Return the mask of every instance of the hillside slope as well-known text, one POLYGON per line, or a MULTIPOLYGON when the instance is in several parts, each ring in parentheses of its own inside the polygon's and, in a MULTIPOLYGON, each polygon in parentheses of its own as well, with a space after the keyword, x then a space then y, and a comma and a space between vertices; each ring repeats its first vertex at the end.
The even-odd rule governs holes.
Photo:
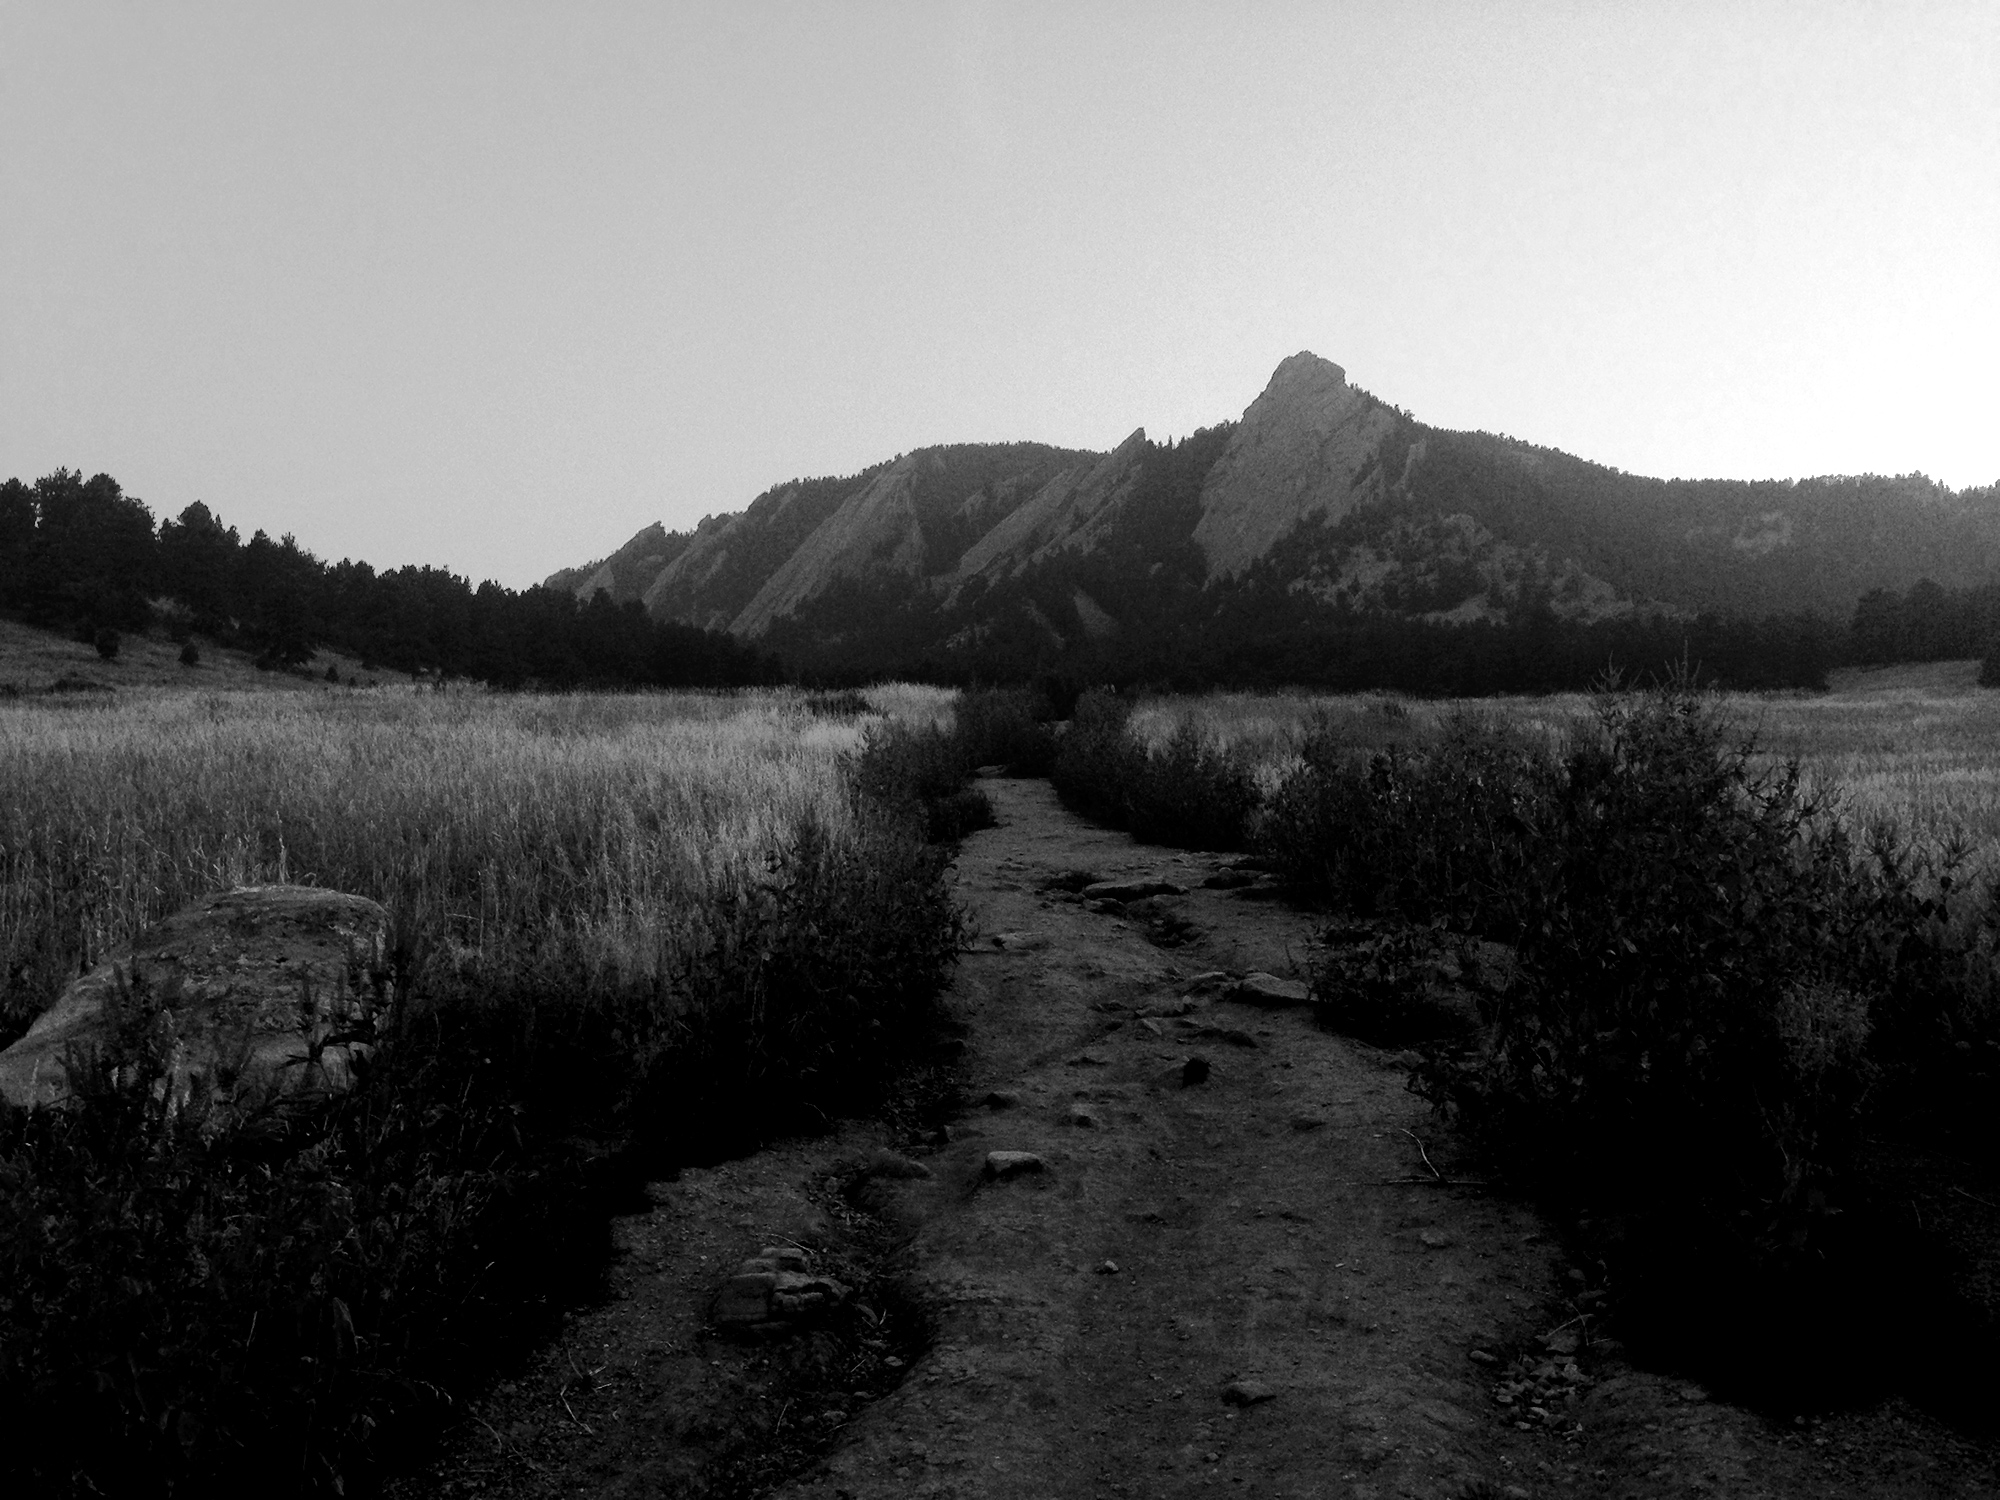
POLYGON ((1349 383, 1340 366, 1304 352, 1285 359, 1240 419, 1161 445, 1138 430, 1109 452, 1091 453, 1027 443, 926 448, 852 476, 795 481, 681 535, 650 527, 601 564, 556 575, 551 585, 642 600, 654 616, 753 637, 795 662, 887 666, 984 660, 1045 661, 1132 643, 1214 638, 1217 631, 1373 620, 1508 626, 1543 617, 1572 622, 1810 614, 1844 622, 1869 588, 1904 588, 1926 576, 1952 587, 1984 581, 2000 568, 2000 486, 1954 492, 1919 475, 1771 481, 1647 479, 1513 439, 1432 428, 1349 383))

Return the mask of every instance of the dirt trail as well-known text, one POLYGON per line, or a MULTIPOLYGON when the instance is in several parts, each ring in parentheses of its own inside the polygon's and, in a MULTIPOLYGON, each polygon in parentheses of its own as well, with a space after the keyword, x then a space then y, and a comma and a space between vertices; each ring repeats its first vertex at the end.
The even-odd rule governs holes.
POLYGON ((1417 1139, 1450 1171, 1428 1115, 1383 1053, 1316 1028, 1307 1009, 1257 1009, 1190 988, 1205 970, 1304 975, 1315 923, 1284 904, 1200 886, 1217 861, 1150 848, 1069 817, 1043 782, 987 781, 1001 824, 964 842, 956 880, 980 934, 955 978, 949 1004, 966 1028, 966 1112, 922 1161, 929 1176, 854 1178, 881 1135, 858 1128, 659 1184, 653 1211, 621 1222, 611 1301, 575 1319, 555 1348, 473 1414, 452 1454, 403 1493, 646 1494, 743 1493, 810 1459, 777 1493, 798 1500, 933 1496, 1674 1496, 2000 1495, 1993 1456, 1900 1404, 1786 1429, 1591 1350, 1549 1356, 1532 1341, 1565 1319, 1562 1252, 1533 1212, 1493 1193, 1429 1181, 1417 1139), (800 1350, 708 1338, 703 1327, 714 1289, 739 1260, 781 1239, 814 1247, 816 1268, 859 1279, 886 1264, 895 1281, 862 1286, 880 1319, 843 1343, 822 1335, 818 1382, 799 1376, 800 1350), (1173 881, 1189 890, 1123 917, 1048 886, 1075 871, 1173 881), (927 1311, 932 1344, 903 1368, 895 1291, 927 1311), (1470 1355, 1532 1351, 1541 1379, 1503 1406, 1508 1372, 1470 1355), (1033 1152, 1044 1169, 994 1181, 985 1169, 991 1151, 1033 1152), (1184 1082, 1184 1063, 1207 1061, 1205 1081, 1184 1082))

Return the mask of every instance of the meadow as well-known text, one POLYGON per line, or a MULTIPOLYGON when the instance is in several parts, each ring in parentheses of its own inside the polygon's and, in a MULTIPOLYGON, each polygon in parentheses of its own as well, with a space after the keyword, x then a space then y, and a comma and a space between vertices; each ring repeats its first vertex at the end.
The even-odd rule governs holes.
MULTIPOLYGON (((1811 787, 1827 794, 1854 828, 1887 823, 1921 846, 1936 847, 1958 828, 1980 849, 2000 848, 2000 693, 1978 688, 1976 660, 1835 671, 1829 692, 1726 693, 1718 697, 1722 715, 1735 730, 1754 735, 1765 760, 1797 759, 1811 787)), ((1498 719, 1541 738, 1560 742, 1595 719, 1595 702, 1586 694, 1455 700, 1406 699, 1398 696, 1218 693, 1144 699, 1131 714, 1132 734, 1151 749, 1163 748, 1182 724, 1194 724, 1207 742, 1236 751, 1250 762, 1259 787, 1268 794, 1297 763, 1297 748, 1315 718, 1358 751, 1421 740, 1456 715, 1498 719)))
MULTIPOLYGON (((607 975, 648 979, 670 970, 689 939, 688 915, 754 875, 766 857, 811 821, 837 841, 852 837, 853 808, 839 762, 861 744, 861 720, 822 717, 797 693, 521 696, 391 689, 365 692, 136 694, 15 700, 0 710, 0 1036, 16 1035, 76 973, 196 896, 237 885, 296 882, 355 892, 383 902, 426 965, 468 978, 509 972, 528 955, 563 951, 581 982, 607 975)), ((883 695, 886 707, 929 721, 947 697, 899 688, 883 695)))
POLYGON ((242 883, 301 882, 372 896, 392 914, 396 1008, 355 1089, 298 1109, 256 1103, 232 1117, 152 1088, 169 1059, 138 986, 108 1046, 71 1072, 72 1108, 0 1111, 0 1489, 31 1494, 177 1493, 279 1471, 304 1492, 350 1493, 593 1286, 612 1204, 647 1176, 923 1094, 941 989, 962 937, 940 850, 874 765, 899 724, 916 738, 951 720, 951 694, 900 688, 869 701, 782 693, 535 696, 401 688, 364 691, 71 693, 0 700, 0 965, 6 1037, 21 1031, 77 972, 196 896, 242 883), (41 1433, 90 1430, 89 1450, 52 1449, 41 1433))

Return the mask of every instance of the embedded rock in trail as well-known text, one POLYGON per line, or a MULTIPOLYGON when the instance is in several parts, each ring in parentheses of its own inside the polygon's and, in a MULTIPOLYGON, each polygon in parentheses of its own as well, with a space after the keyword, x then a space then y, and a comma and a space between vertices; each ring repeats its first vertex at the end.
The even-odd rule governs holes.
POLYGON ((1283 979, 1265 972, 1252 972, 1226 992, 1227 999, 1264 1008, 1282 1008, 1305 1005, 1310 1001, 1310 987, 1301 981, 1283 979))
POLYGON ((1169 881, 1140 879, 1142 880, 1104 880, 1087 885, 1080 893, 1083 898, 1090 901, 1132 902, 1151 897, 1186 894, 1187 887, 1169 881))
POLYGON ((742 1336, 765 1337, 784 1334, 835 1309, 850 1297, 849 1288, 832 1278, 811 1274, 806 1251, 794 1245, 763 1248, 757 1256, 745 1260, 718 1292, 712 1310, 713 1320, 721 1331, 742 1336))
POLYGON ((1034 1153, 1016 1150, 1001 1150, 988 1153, 985 1159, 984 1174, 990 1179, 1003 1180, 1017 1176, 1040 1173, 1045 1170, 1046 1164, 1042 1157, 1034 1153))
POLYGON ((346 1088, 389 999, 385 959, 388 918, 382 906, 365 897, 301 886, 237 887, 175 914, 74 982, 25 1034, 0 1056, 0 1096, 20 1106, 51 1105, 69 1094, 64 1058, 71 1047, 87 1050, 107 1043, 127 1003, 159 1010, 153 1024, 167 1032, 173 1088, 181 1101, 202 1087, 227 1104, 269 1089, 280 1095, 346 1088))

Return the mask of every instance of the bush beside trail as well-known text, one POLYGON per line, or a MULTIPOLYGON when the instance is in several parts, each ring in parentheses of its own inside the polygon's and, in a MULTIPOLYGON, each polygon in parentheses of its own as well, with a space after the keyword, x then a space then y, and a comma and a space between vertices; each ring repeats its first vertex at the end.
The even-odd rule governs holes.
POLYGON ((603 1264, 609 1208, 645 1170, 714 1156, 882 1103, 908 1069, 930 1065, 937 997, 962 937, 939 850, 909 818, 894 777, 862 756, 853 815, 838 831, 811 820, 682 922, 678 964, 651 976, 622 975, 591 963, 584 930, 525 955, 508 976, 469 972, 461 983, 406 942, 388 979, 405 990, 386 1043, 352 1092, 307 1111, 264 1110, 227 1129, 200 1108, 170 1110, 151 1086, 168 1065, 154 1020, 158 997, 131 993, 116 1043, 79 1064, 72 1108, 0 1112, 0 1488, 28 1495, 160 1495, 257 1481, 279 1492, 352 1493, 368 1487, 455 1397, 541 1335, 603 1264))
POLYGON ((1070 809, 1110 826, 1127 829, 1143 841, 1185 848, 1227 851, 1246 847, 1259 798, 1252 770, 1238 755, 1208 743, 1194 724, 1181 724, 1162 748, 1147 748, 1130 732, 1131 701, 1107 693, 1091 692, 1079 699, 1069 732, 1061 741, 1050 774, 1055 790, 1070 809))
POLYGON ((1991 891, 1964 882, 1962 847, 1921 858, 1883 832, 1859 837, 1805 789, 1796 765, 1772 765, 1725 727, 1711 698, 1677 684, 1644 696, 1604 698, 1596 728, 1558 746, 1476 718, 1456 719, 1430 741, 1367 756, 1314 736, 1263 820, 1269 846, 1294 877, 1315 880, 1344 907, 1511 947, 1518 973, 1506 990, 1486 996, 1479 1040, 1433 1043, 1412 1084, 1484 1146, 1496 1165, 1565 1214, 1617 1293, 1625 1326, 1669 1354, 1795 1394, 1870 1365, 1915 1358, 1906 1325, 1918 1303, 1945 1296, 1920 1238, 1907 1235, 1867 1162, 1898 1140, 1992 1160, 1991 1089, 2000 1052, 2000 910, 1991 891))
POLYGON ((975 769, 997 764, 1010 775, 1045 776, 1054 760, 1055 739, 1048 702, 1037 692, 1019 689, 967 690, 958 697, 951 725, 928 725, 885 719, 871 726, 856 765, 859 782, 872 796, 915 812, 933 842, 948 843, 993 824, 993 813, 986 795, 968 783, 975 769))

